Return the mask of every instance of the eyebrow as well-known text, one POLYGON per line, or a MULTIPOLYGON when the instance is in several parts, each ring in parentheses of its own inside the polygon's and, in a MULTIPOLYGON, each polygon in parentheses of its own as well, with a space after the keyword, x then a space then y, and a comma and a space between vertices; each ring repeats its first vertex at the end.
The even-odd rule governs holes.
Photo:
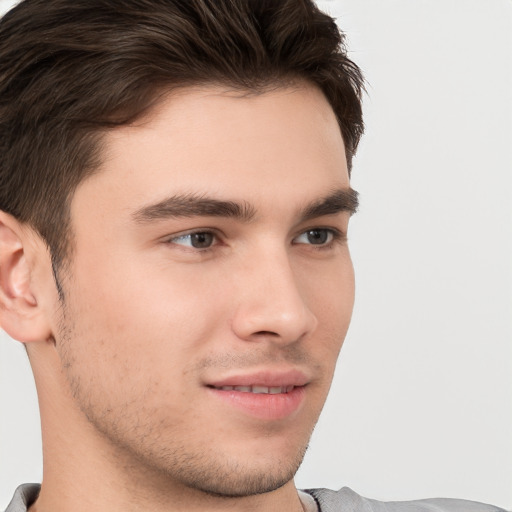
POLYGON ((184 195, 177 195, 169 197, 155 204, 145 206, 133 213, 134 220, 139 223, 146 223, 158 220, 163 220, 169 218, 187 218, 199 216, 224 217, 233 218, 247 222, 253 219, 256 213, 255 209, 247 202, 239 203, 232 201, 219 200, 193 194, 188 194, 184 195))
POLYGON ((349 212, 351 216, 357 211, 359 204, 358 197, 359 195, 357 191, 349 187, 350 188, 338 189, 328 195, 308 205, 302 212, 300 216, 302 221, 308 220, 323 216, 332 215, 342 212, 349 212))
MULTIPOLYGON (((142 224, 173 218, 210 217, 219 217, 232 218, 245 222, 250 222, 256 215, 256 210, 250 203, 220 200, 191 194, 175 195, 164 199, 154 204, 144 206, 134 212, 132 216, 135 221, 142 224)), ((351 215, 356 212, 358 205, 358 193, 350 187, 345 189, 338 189, 326 196, 307 205, 301 211, 299 217, 303 221, 323 216, 336 214, 347 210, 351 215)))

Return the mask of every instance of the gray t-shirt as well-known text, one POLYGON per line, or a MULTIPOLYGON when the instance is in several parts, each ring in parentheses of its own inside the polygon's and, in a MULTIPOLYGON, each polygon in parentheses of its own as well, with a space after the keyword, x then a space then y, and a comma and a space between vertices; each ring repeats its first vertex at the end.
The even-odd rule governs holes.
MULTIPOLYGON (((320 512, 507 512, 500 508, 471 501, 439 498, 414 501, 390 502, 382 502, 362 497, 346 486, 338 491, 334 491, 326 489, 313 489, 302 491, 314 499, 320 512)), ((27 512, 28 507, 36 500, 40 489, 40 484, 24 484, 17 489, 13 498, 5 512, 27 512)), ((308 500, 311 506, 313 500, 308 500)))
POLYGON ((324 512, 507 512, 498 507, 481 503, 465 500, 441 498, 417 500, 413 501, 402 501, 384 502, 362 497, 346 486, 338 491, 326 489, 311 489, 305 491, 314 497, 319 506, 319 511, 324 512))

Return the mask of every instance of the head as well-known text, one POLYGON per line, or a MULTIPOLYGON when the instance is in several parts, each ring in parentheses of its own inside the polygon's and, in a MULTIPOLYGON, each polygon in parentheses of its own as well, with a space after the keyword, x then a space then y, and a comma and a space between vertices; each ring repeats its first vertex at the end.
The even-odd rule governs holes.
POLYGON ((153 472, 190 488, 227 496, 266 492, 288 483, 299 465, 328 390, 337 356, 349 324, 353 297, 353 274, 345 238, 349 218, 358 201, 348 185, 352 159, 362 132, 360 71, 346 56, 343 39, 333 20, 305 0, 133 0, 113 1, 24 0, 0 21, 0 209, 2 213, 2 326, 16 338, 42 347, 75 412, 76 431, 93 433, 129 466, 137 461, 153 472))
POLYGON ((72 247, 69 226, 69 205, 77 185, 100 167, 102 137, 108 131, 134 122, 152 109, 162 96, 174 90, 193 85, 217 84, 245 92, 258 93, 299 80, 308 81, 323 92, 335 113, 343 136, 349 169, 362 131, 360 96, 362 80, 359 70, 345 55, 342 37, 333 20, 318 10, 312 2, 306 0, 221 2, 202 0, 186 2, 129 0, 120 2, 79 0, 25 0, 3 17, 0 28, 0 209, 35 228, 49 246, 55 263, 60 264, 72 247))

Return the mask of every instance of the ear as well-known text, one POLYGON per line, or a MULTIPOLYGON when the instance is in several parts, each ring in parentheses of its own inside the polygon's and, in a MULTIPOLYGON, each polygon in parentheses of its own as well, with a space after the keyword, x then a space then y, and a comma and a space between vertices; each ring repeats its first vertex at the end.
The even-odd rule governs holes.
POLYGON ((32 274, 27 255, 27 250, 32 250, 33 246, 29 244, 29 236, 26 229, 16 219, 0 210, 0 327, 6 331, 12 338, 25 343, 36 341, 44 341, 50 337, 51 333, 46 317, 33 290, 32 274))

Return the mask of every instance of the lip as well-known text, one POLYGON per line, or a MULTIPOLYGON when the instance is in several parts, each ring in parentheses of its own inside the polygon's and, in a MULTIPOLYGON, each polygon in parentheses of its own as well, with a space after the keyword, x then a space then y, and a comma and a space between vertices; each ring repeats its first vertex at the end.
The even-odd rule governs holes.
POLYGON ((244 374, 238 374, 227 376, 217 380, 210 381, 205 384, 209 387, 219 388, 225 386, 253 386, 280 387, 293 386, 298 387, 305 386, 309 381, 308 377, 302 371, 294 369, 283 371, 273 371, 265 370, 244 374))
POLYGON ((231 375, 206 383, 206 390, 214 400, 219 400, 225 406, 246 416, 266 421, 276 421, 295 416, 302 406, 305 400, 306 390, 308 383, 308 377, 302 372, 298 370, 288 370, 283 372, 260 371, 247 374, 231 375), (257 393, 241 391, 234 389, 220 389, 224 387, 235 387, 238 386, 248 387, 257 386, 272 388, 280 387, 284 389, 293 388, 287 392, 275 393, 257 393))

